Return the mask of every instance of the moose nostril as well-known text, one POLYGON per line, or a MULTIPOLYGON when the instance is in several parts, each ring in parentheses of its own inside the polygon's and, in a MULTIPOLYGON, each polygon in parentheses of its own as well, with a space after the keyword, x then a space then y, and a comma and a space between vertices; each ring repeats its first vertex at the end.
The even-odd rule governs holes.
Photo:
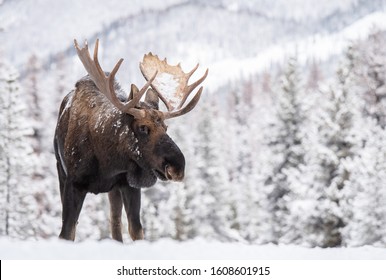
POLYGON ((168 180, 178 181, 182 181, 184 177, 184 171, 180 172, 173 167, 169 165, 166 165, 165 168, 165 175, 168 180))
POLYGON ((172 180, 173 175, 172 168, 168 165, 166 165, 165 168, 165 174, 167 178, 167 179, 172 180))

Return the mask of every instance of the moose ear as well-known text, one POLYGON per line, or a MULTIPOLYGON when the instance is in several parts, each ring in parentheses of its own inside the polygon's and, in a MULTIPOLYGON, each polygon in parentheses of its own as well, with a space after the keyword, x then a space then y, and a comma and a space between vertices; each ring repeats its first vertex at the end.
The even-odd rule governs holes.
POLYGON ((154 109, 158 110, 159 108, 159 99, 158 95, 153 89, 149 88, 146 93, 145 102, 147 105, 154 109))
POLYGON ((132 84, 131 85, 131 89, 128 100, 132 100, 135 94, 136 95, 139 91, 139 90, 136 85, 132 84))

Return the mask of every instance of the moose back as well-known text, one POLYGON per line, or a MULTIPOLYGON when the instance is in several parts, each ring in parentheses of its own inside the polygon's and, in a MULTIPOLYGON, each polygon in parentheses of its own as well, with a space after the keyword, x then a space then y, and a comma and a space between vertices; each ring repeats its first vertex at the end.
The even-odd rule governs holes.
POLYGON ((198 64, 190 73, 184 73, 179 65, 173 66, 151 54, 145 55, 140 65, 140 69, 147 82, 140 90, 132 84, 130 94, 126 96, 114 78, 123 60, 118 61, 111 73, 103 71, 98 60, 98 40, 96 41, 93 58, 91 58, 86 42, 81 49, 75 39, 75 47, 78 55, 88 74, 77 82, 74 89, 62 100, 54 140, 62 206, 62 227, 59 237, 65 239, 74 241, 76 226, 86 194, 90 192, 96 194, 108 191, 110 206, 110 222, 113 240, 122 241, 122 226, 121 219, 123 206, 125 209, 128 221, 130 237, 134 240, 143 239, 144 235, 140 220, 141 188, 151 187, 158 179, 180 181, 184 178, 185 161, 184 156, 176 144, 167 134, 167 128, 164 121, 187 113, 195 107, 200 98, 203 89, 202 86, 186 106, 183 105, 191 92, 206 79, 208 69, 199 80, 188 86, 188 80, 198 67, 198 64), (159 110, 159 98, 166 106, 167 112, 159 110), (145 95, 144 102, 140 99, 145 95))

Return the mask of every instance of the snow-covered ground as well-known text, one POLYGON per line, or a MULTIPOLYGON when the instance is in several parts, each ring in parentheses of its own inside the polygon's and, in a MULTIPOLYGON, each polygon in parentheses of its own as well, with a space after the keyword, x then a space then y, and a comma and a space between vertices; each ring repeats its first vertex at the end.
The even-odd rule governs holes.
POLYGON ((121 259, 143 260, 152 259, 168 260, 173 259, 195 259, 222 260, 241 259, 248 260, 257 259, 264 260, 365 260, 386 260, 386 249, 367 246, 355 248, 331 248, 327 249, 317 248, 307 248, 290 245, 251 245, 239 243, 224 243, 199 239, 183 242, 179 242, 167 239, 163 239, 152 243, 145 241, 141 241, 123 245, 114 241, 89 241, 74 243, 54 239, 49 241, 12 241, 4 238, 0 240, 0 259, 41 259, 45 260, 50 259, 89 259, 93 260, 108 259, 116 260, 121 259))

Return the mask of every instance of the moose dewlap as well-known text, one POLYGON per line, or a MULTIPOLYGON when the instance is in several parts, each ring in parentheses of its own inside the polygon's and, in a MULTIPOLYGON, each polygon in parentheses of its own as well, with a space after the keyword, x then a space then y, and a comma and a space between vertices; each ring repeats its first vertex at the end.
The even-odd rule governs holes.
POLYGON ((122 241, 122 225, 121 220, 123 205, 127 215, 130 236, 133 240, 144 239, 143 230, 140 220, 141 188, 152 187, 158 179, 180 181, 184 179, 185 159, 179 148, 167 134, 165 120, 183 115, 192 110, 199 101, 203 89, 202 85, 192 99, 184 106, 189 94, 207 78, 208 70, 195 82, 188 85, 189 79, 198 67, 198 65, 188 73, 184 73, 179 65, 172 66, 150 53, 144 56, 139 68, 147 82, 140 90, 132 84, 130 94, 126 95, 114 78, 123 60, 121 58, 110 73, 103 71, 98 60, 98 40, 96 41, 93 58, 91 57, 86 43, 81 49, 75 39, 75 47, 77 54, 88 74, 77 82, 74 89, 62 100, 54 140, 62 206, 62 228, 59 236, 64 239, 75 240, 75 229, 86 194, 90 192, 95 194, 107 192, 109 197, 111 217, 110 221, 113 240, 122 241), (166 106, 167 112, 159 111, 159 98, 166 106), (145 95, 144 101, 140 100, 145 95))

